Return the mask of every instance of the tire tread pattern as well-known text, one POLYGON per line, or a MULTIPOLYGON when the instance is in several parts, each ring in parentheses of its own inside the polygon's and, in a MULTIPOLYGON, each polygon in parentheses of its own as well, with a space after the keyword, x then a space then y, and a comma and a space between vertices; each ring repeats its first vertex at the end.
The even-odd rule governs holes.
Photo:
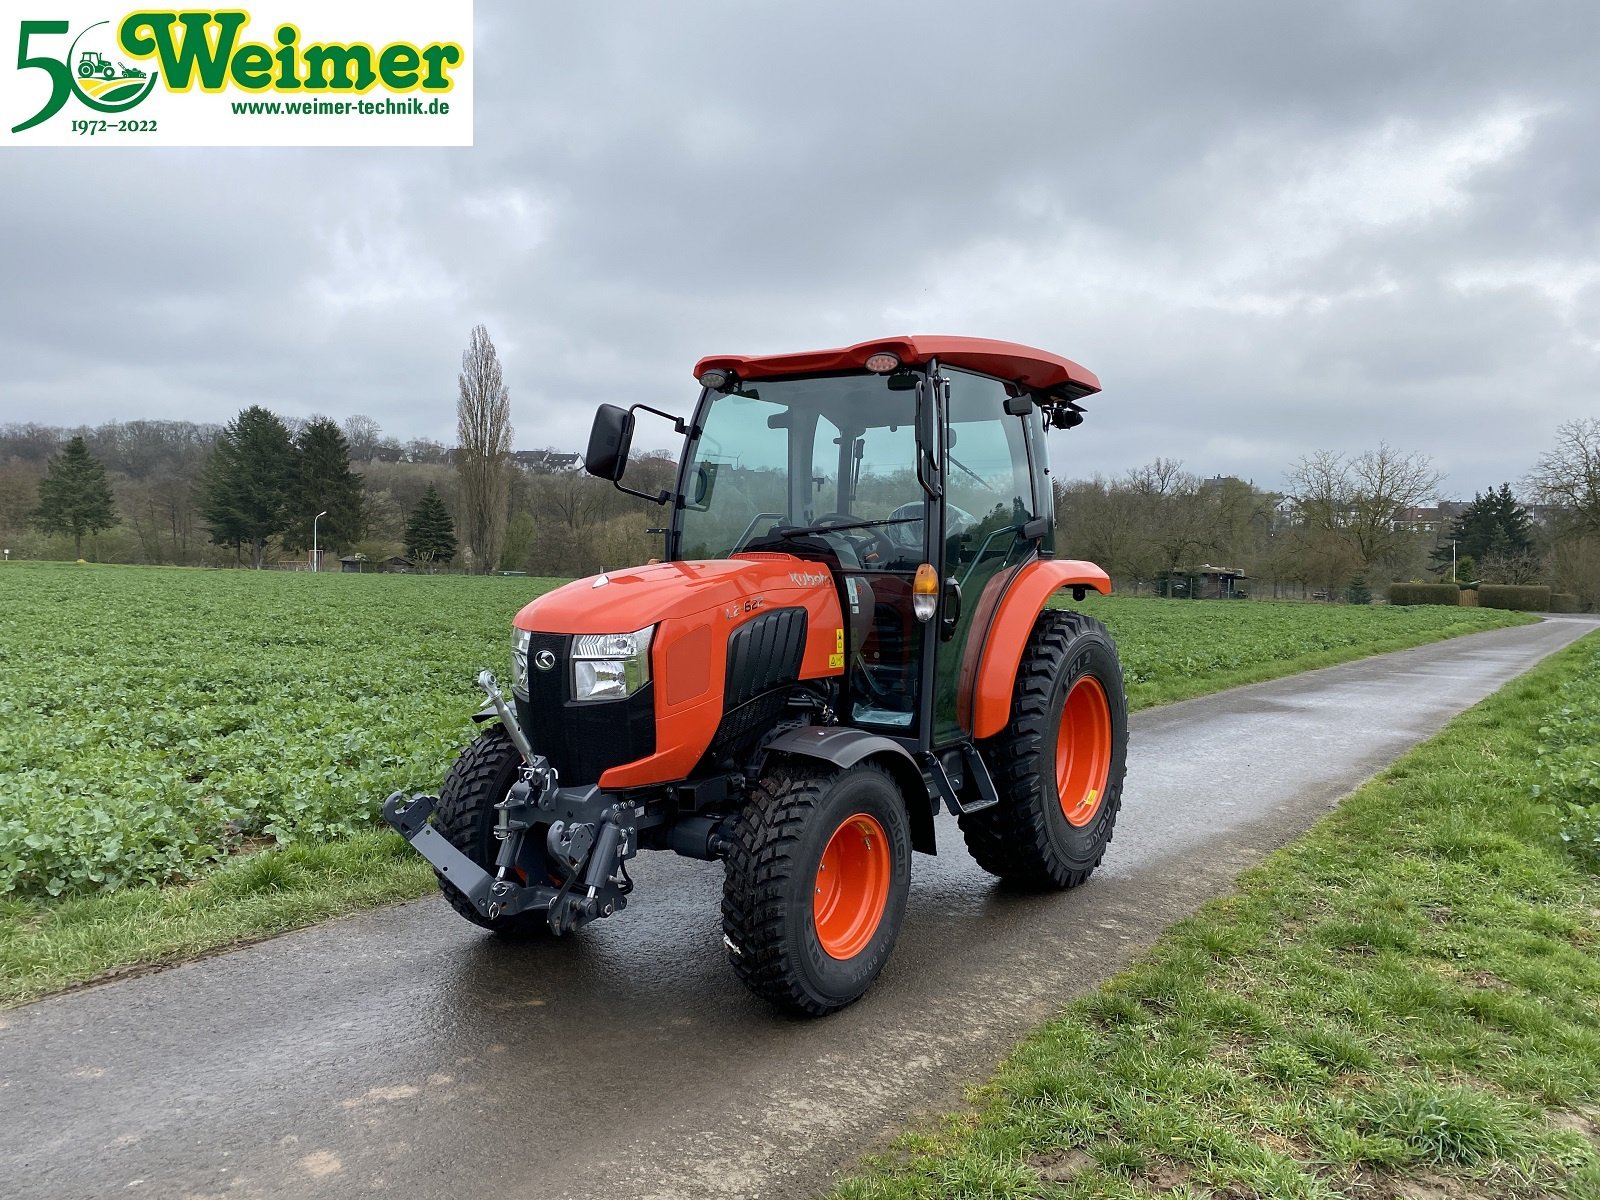
MULTIPOLYGON (((1047 743, 1050 707, 1060 673, 1067 669, 1073 644, 1092 632, 1111 640, 1102 622, 1076 611, 1046 611, 1039 616, 1024 651, 1013 696, 1010 722, 1000 733, 978 744, 1001 796, 999 805, 958 818, 967 847, 982 868, 1012 885, 1033 890, 1065 889, 1081 885, 1100 862, 1121 804, 1123 763, 1115 760, 1096 825, 1105 827, 1105 836, 1092 863, 1076 866, 1063 856, 1047 830, 1045 804, 1055 803, 1053 790, 1045 789, 1039 776, 1042 754, 1054 745, 1047 743)), ((1121 696, 1121 672, 1118 664, 1115 691, 1121 696)))
POLYGON ((801 837, 833 774, 793 765, 774 765, 764 772, 735 823, 732 848, 727 856, 722 911, 725 934, 737 949, 729 953, 736 974, 750 990, 771 1003, 816 1015, 831 1011, 831 1006, 820 1005, 800 979, 788 953, 788 926, 794 916, 784 896, 799 866, 796 853, 801 837))

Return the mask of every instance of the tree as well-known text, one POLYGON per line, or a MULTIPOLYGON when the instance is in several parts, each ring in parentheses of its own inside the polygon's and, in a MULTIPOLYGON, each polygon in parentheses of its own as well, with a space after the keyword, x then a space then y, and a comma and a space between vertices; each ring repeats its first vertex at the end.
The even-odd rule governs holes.
POLYGON ((509 417, 509 394, 495 347, 485 327, 480 324, 473 329, 458 380, 458 448, 454 454, 461 481, 463 531, 475 571, 487 574, 497 562, 505 531, 511 466, 509 456, 512 432, 509 417))
POLYGON ((364 535, 364 498, 361 475, 352 472, 348 443, 337 425, 326 417, 314 417, 303 426, 294 440, 295 462, 294 480, 289 494, 290 514, 284 540, 287 547, 299 551, 311 546, 314 531, 319 545, 344 549, 364 535), (317 522, 314 517, 321 512, 328 514, 317 522))
POLYGON ((526 511, 517 511, 509 520, 498 565, 500 570, 518 570, 527 568, 534 548, 535 527, 532 515, 526 511))
POLYGON ((349 457, 352 461, 368 462, 377 454, 381 439, 382 430, 378 422, 372 418, 361 414, 355 414, 344 420, 342 431, 348 444, 349 457))
POLYGON ((70 534, 74 539, 75 557, 81 558, 84 535, 110 528, 117 520, 105 469, 89 452, 83 436, 73 436, 62 452, 49 461, 46 474, 39 483, 39 504, 33 514, 33 522, 46 533, 70 534))
POLYGON ((1531 554, 1534 543, 1530 513, 1515 498, 1509 483, 1503 483, 1499 489, 1475 494, 1473 501, 1452 522, 1448 538, 1435 547, 1431 558, 1440 568, 1451 561, 1453 540, 1456 557, 1468 556, 1485 565, 1494 560, 1509 561, 1531 554))
POLYGON ((405 549, 407 557, 418 564, 447 563, 456 555, 456 540, 454 523, 448 510, 431 483, 411 515, 405 531, 405 549))
POLYGON ((1586 418, 1566 423, 1558 429, 1556 446, 1542 456, 1527 481, 1537 498, 1554 509, 1564 533, 1600 535, 1600 418, 1586 418))
POLYGON ((1576 593, 1587 610, 1600 604, 1600 418, 1586 418, 1566 423, 1558 429, 1556 446, 1543 455, 1526 482, 1536 498, 1549 507, 1550 555, 1554 581, 1559 589, 1576 593))
POLYGON ((268 539, 284 531, 296 460, 288 429, 276 415, 259 406, 249 406, 219 434, 210 459, 200 479, 202 517, 210 527, 213 542, 238 548, 248 543, 252 548, 253 566, 261 568, 268 539))
POLYGON ((1344 556, 1349 564, 1333 577, 1343 582, 1356 573, 1370 575, 1388 566, 1407 546, 1407 535, 1395 526, 1401 510, 1418 506, 1435 496, 1442 478, 1423 453, 1402 453, 1382 443, 1378 448, 1352 457, 1322 450, 1300 460, 1287 474, 1295 495, 1297 514, 1305 529, 1320 536, 1307 539, 1319 557, 1330 563, 1344 556), (1342 543, 1348 555, 1335 555, 1334 548, 1342 543))

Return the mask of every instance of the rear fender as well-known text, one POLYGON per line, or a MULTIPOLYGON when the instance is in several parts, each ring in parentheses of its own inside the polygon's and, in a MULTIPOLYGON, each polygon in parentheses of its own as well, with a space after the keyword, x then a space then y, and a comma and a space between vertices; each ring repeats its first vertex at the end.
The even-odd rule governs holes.
POLYGON ((763 747, 763 754, 778 754, 824 762, 845 770, 867 760, 877 762, 891 773, 905 800, 911 829, 913 850, 930 854, 935 853, 934 813, 935 803, 921 769, 909 751, 888 737, 849 727, 804 726, 784 732, 763 747))
POLYGON ((991 737, 1001 731, 1010 719, 1012 695, 1026 643, 1041 611, 1054 593, 1065 588, 1094 590, 1109 595, 1112 586, 1106 572, 1089 561, 1045 559, 1024 564, 1007 582, 998 576, 994 583, 1005 590, 999 594, 980 598, 980 621, 983 609, 993 604, 993 612, 986 625, 975 624, 964 655, 957 701, 958 723, 976 739, 991 737))

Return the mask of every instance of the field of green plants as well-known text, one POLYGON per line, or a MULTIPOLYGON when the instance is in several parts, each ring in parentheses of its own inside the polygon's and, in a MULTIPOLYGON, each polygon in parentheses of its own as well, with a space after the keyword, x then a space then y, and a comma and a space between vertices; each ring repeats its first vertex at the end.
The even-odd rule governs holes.
POLYGON ((1489 610, 1427 606, 1390 607, 1230 601, 1182 602, 1091 597, 1082 607, 1104 620, 1117 641, 1132 702, 1172 699, 1171 688, 1187 679, 1205 679, 1327 654, 1353 658, 1342 651, 1397 648, 1457 634, 1521 623, 1527 618, 1489 610))
MULTIPOLYGON (((481 667, 507 673, 510 620, 522 603, 559 582, 549 579, 369 576, 9 563, 0 571, 0 898, 78 895, 193 878, 210 863, 269 842, 318 842, 373 828, 378 805, 392 789, 433 790, 457 748, 473 735, 469 720, 480 699, 472 680, 481 667)), ((1135 705, 1456 633, 1518 622, 1524 618, 1486 610, 1357 608, 1112 599, 1090 602, 1121 643, 1135 705)))

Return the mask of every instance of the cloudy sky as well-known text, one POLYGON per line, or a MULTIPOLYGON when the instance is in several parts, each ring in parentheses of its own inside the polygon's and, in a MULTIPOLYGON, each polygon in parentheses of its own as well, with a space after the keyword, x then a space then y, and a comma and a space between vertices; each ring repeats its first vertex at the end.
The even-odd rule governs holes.
POLYGON ((223 421, 252 401, 289 416, 370 414, 390 435, 454 441, 455 374, 471 325, 486 323, 505 360, 518 447, 580 447, 595 402, 639 400, 682 411, 693 401, 692 363, 705 352, 784 352, 908 331, 974 334, 1032 343, 1085 362, 1106 384, 1083 427, 1054 443, 1058 472, 1118 472, 1158 456, 1272 485, 1301 453, 1390 445, 1431 453, 1457 495, 1523 475, 1563 421, 1600 412, 1600 6, 1593 3, 1293 3, 717 2, 562 4, 477 0, 476 147, 458 150, 0 150, 0 420, 74 424, 144 416, 223 421))

